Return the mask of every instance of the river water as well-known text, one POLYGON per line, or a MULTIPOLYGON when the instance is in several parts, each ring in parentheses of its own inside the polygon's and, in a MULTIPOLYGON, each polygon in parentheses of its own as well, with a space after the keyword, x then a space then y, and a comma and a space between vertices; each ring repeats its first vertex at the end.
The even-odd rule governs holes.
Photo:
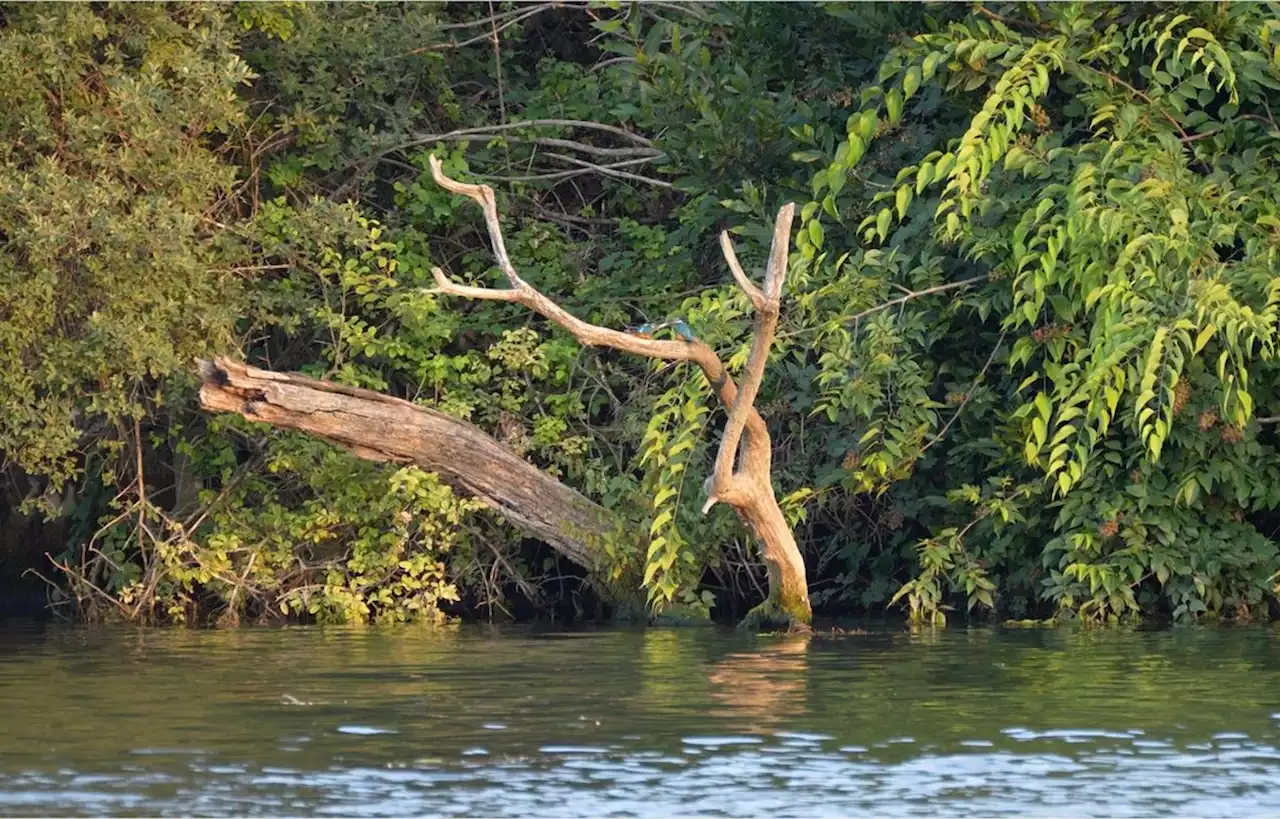
POLYGON ((504 816, 836 815, 1263 816, 1280 816, 1280 630, 1258 627, 1153 631, 949 630, 916 634, 891 629, 858 636, 764 637, 713 628, 558 632, 470 627, 455 630, 297 629, 203 632, 52 628, 0 630, 0 815, 391 815, 424 814, 504 816))

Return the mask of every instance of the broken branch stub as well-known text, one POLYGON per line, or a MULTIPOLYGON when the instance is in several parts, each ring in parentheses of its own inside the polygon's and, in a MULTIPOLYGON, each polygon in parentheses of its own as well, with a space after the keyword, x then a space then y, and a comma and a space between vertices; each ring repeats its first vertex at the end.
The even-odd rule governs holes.
POLYGON ((754 612, 756 619, 807 625, 811 618, 804 562, 775 497, 771 481, 771 442, 765 422, 754 406, 777 327, 782 287, 786 276, 794 203, 783 206, 778 213, 763 288, 756 287, 745 273, 725 233, 720 242, 734 278, 757 310, 753 341, 741 389, 729 375, 715 351, 696 338, 665 340, 647 338, 591 324, 569 313, 520 277, 506 252, 495 195, 489 186, 462 183, 448 177, 434 154, 428 158, 434 180, 448 191, 473 199, 482 208, 494 254, 507 285, 504 289, 455 284, 440 267, 432 268, 438 292, 473 299, 519 303, 571 333, 580 343, 663 360, 692 362, 701 368, 729 413, 712 476, 707 480, 708 495, 705 513, 717 502, 731 505, 758 540, 769 575, 769 598, 754 612))

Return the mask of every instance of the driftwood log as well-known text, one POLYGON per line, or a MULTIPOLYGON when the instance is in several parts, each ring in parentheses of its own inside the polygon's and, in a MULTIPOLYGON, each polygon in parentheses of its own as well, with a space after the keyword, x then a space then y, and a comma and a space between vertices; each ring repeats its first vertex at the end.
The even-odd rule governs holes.
POLYGON ((322 437, 368 460, 413 464, 439 475, 444 482, 482 501, 523 532, 548 544, 564 557, 589 570, 597 569, 602 539, 618 534, 619 523, 609 512, 580 493, 533 466, 474 425, 430 409, 372 391, 343 386, 298 375, 263 370, 224 358, 197 362, 203 382, 200 394, 201 406, 210 411, 235 413, 251 420, 322 437))

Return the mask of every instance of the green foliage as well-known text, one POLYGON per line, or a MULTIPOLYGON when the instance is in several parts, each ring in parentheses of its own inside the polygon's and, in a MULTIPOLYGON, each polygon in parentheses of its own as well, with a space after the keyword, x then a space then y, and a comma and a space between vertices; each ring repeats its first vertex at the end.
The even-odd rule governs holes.
POLYGON ((234 616, 247 609, 261 617, 270 612, 306 616, 321 622, 393 622, 414 619, 441 620, 441 604, 459 600, 448 566, 467 559, 473 530, 468 518, 481 504, 458 498, 435 477, 412 467, 391 470, 361 462, 322 443, 293 434, 276 437, 264 465, 265 475, 249 475, 212 513, 213 530, 207 537, 180 543, 159 553, 173 576, 175 595, 191 594, 194 588, 220 597, 234 616))
POLYGON ((703 440, 709 413, 709 385, 701 371, 694 375, 682 372, 683 387, 665 394, 657 400, 642 443, 639 465, 649 467, 650 477, 645 483, 645 490, 652 498, 652 519, 649 524, 649 540, 644 580, 652 602, 659 604, 671 602, 682 589, 697 585, 705 561, 706 548, 695 550, 681 533, 679 524, 690 505, 688 495, 695 497, 697 487, 689 485, 687 468, 703 440))
POLYGON ((576 315, 609 328, 686 325, 740 373, 748 351, 752 307, 727 274, 714 235, 728 229, 750 271, 760 269, 776 207, 794 199, 801 210, 780 328, 757 405, 771 429, 777 490, 809 563, 814 604, 839 612, 902 604, 917 622, 943 622, 948 613, 1010 618, 1256 617, 1275 602, 1280 553, 1272 536, 1280 501, 1275 415, 1280 191, 1280 28, 1273 4, 752 5, 545 7, 485 38, 483 18, 525 7, 446 5, 23 6, 6 11, 0 46, 5 134, 0 199, 0 454, 30 499, 69 513, 68 590, 125 615, 197 620, 196 611, 334 621, 438 617, 452 607, 578 601, 560 566, 427 476, 359 463, 316 442, 194 413, 186 370, 192 356, 237 349, 253 362, 390 393, 474 422, 527 459, 613 509, 641 539, 604 543, 606 582, 644 583, 653 609, 744 611, 764 580, 729 513, 698 514, 721 416, 700 374, 588 348, 516 305, 437 299, 428 270, 438 264, 459 280, 493 285, 498 274, 473 206, 441 190, 426 173, 427 151, 443 157, 448 174, 496 186, 509 253, 524 277, 576 315), (52 490, 79 476, 69 503, 52 490))
POLYGON ((191 623, 214 620, 222 624, 301 617, 320 622, 443 621, 442 606, 459 600, 452 579, 472 556, 470 514, 481 506, 475 501, 456 498, 437 478, 412 467, 392 470, 362 462, 319 441, 295 434, 275 434, 258 470, 235 473, 234 440, 258 431, 238 418, 217 418, 205 438, 184 440, 180 447, 203 479, 226 483, 223 489, 202 492, 204 511, 183 522, 150 503, 128 506, 98 529, 80 566, 63 566, 82 614, 88 618, 191 623))
MULTIPOLYGON (((953 138, 897 173, 856 229, 861 238, 922 259, 943 252, 977 275, 974 292, 943 313, 913 303, 887 318, 896 329, 916 328, 917 356, 929 355, 933 333, 957 333, 948 313, 999 320, 1000 339, 990 357, 1004 370, 997 390, 1009 400, 976 429, 951 430, 956 454, 980 446, 992 459, 983 472, 1025 481, 1028 465, 1043 474, 1043 497, 1057 513, 1025 528, 1023 539, 1045 538, 1041 595, 1079 617, 1124 617, 1162 604, 1176 617, 1255 608, 1267 594, 1277 555, 1274 544, 1243 521, 1242 513, 1274 508, 1251 492, 1223 492, 1224 462, 1207 441, 1221 437, 1233 448, 1257 435, 1253 418, 1258 379, 1270 385, 1276 333, 1276 246, 1267 220, 1275 190, 1269 98, 1278 80, 1266 7, 1143 14, 1113 8, 1061 6, 1042 14, 1012 5, 990 19, 974 17, 910 39, 889 56, 849 122, 849 135, 813 179, 814 194, 796 243, 835 282, 845 258, 832 267, 818 222, 848 213, 843 182, 883 135, 910 122, 907 103, 934 82, 949 92, 979 91, 983 101, 957 119, 953 138), (1205 408, 1199 417, 1183 410, 1193 393, 1205 408), (1213 429, 1219 416, 1229 424, 1225 437, 1213 429)), ((964 571, 963 529, 941 526, 920 542, 920 574, 901 588, 915 617, 937 618, 951 590, 973 597, 978 586, 964 571)), ((839 388, 850 411, 868 419, 864 442, 878 434, 885 410, 867 405, 862 377, 849 379, 849 342, 825 357, 825 384, 839 388)), ((893 480, 918 467, 920 439, 903 430, 865 460, 893 480)), ((1272 448, 1257 445, 1235 480, 1251 482, 1272 448)), ((909 295, 961 278, 953 276, 907 284, 909 295)), ((870 251, 855 250, 865 276, 879 276, 870 251)), ((928 407, 927 390, 912 384, 910 404, 928 407)), ((866 356, 856 359, 881 383, 886 378, 866 356)), ((868 320, 868 340, 879 326, 868 320)))
POLYGON ((187 366, 193 357, 229 340, 231 324, 240 311, 237 279, 227 268, 235 257, 220 246, 216 218, 235 178, 235 167, 218 156, 210 136, 226 134, 243 120, 244 107, 235 94, 253 75, 234 51, 235 39, 221 9, 196 4, 179 7, 30 4, 6 9, 0 36, 0 331, 0 451, 15 468, 47 477, 56 489, 78 473, 81 448, 121 443, 115 432, 128 418, 146 415, 158 399, 156 380, 187 366))

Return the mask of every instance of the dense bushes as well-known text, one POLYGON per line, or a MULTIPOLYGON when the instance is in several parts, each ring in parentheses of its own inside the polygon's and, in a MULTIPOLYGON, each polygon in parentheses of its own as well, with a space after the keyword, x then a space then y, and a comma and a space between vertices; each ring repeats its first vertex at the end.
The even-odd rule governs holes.
POLYGON ((818 611, 881 611, 896 598, 918 619, 938 620, 952 605, 980 617, 1259 616, 1274 602, 1279 557, 1269 524, 1280 501, 1274 419, 1277 290, 1280 34, 1270 5, 691 5, 117 6, 37 4, 4 9, 0 40, 3 164, 0 180, 0 434, 8 540, 28 511, 49 516, 36 567, 82 615, 193 621, 300 617, 392 620, 529 604, 541 610, 582 611, 580 578, 427 474, 363 464, 320 442, 196 412, 187 371, 193 355, 236 349, 255 362, 397 394, 472 420, 537 464, 650 531, 655 549, 613 555, 629 572, 649 560, 653 599, 732 611, 758 599, 761 575, 728 514, 699 515, 694 490, 710 467, 719 415, 695 373, 588 350, 510 305, 445 302, 426 291, 431 263, 480 280, 493 263, 472 211, 429 182, 424 152, 439 151, 451 174, 486 179, 501 191, 511 253, 529 279, 590 321, 620 327, 680 317, 738 368, 746 361, 750 308, 721 263, 713 234, 728 227, 759 260, 778 204, 798 200, 802 214, 785 313, 759 405, 775 439, 775 480, 807 557, 818 611))

